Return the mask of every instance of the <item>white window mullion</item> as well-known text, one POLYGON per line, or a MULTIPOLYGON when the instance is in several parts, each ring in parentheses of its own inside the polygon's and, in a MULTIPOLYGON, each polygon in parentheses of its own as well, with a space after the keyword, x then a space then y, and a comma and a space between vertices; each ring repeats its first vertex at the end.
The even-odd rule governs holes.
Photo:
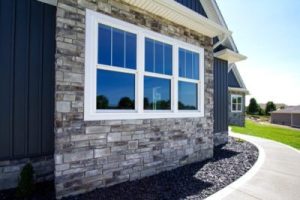
POLYGON ((178 111, 178 83, 179 77, 178 79, 179 73, 179 58, 178 53, 179 55, 179 49, 177 45, 173 45, 172 60, 173 58, 173 69, 172 67, 173 73, 173 80, 172 82, 173 86, 172 90, 173 94, 171 100, 172 98, 172 104, 173 110, 176 114, 178 111))
POLYGON ((145 38, 144 34, 141 34, 137 35, 137 65, 136 88, 136 104, 138 113, 143 113, 144 105, 144 77, 145 61, 144 63, 145 57, 145 38))

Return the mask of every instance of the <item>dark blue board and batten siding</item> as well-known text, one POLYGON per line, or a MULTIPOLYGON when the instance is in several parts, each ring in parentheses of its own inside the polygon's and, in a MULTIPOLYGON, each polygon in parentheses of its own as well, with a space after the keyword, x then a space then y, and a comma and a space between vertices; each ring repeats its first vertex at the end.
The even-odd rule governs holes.
POLYGON ((214 58, 214 133, 218 133, 226 131, 228 131, 228 75, 227 77, 228 71, 228 62, 217 58, 214 58))
POLYGON ((231 70, 228 74, 228 86, 230 87, 241 88, 241 87, 233 71, 231 70))
POLYGON ((0 160, 32 157, 53 154, 54 148, 54 92, 55 48, 55 22, 56 8, 52 6, 33 0, 0 0, 0 7, 0 96, 0 160))
POLYGON ((200 1, 201 0, 174 0, 177 2, 192 10, 205 17, 207 17, 207 14, 206 14, 204 9, 200 1))

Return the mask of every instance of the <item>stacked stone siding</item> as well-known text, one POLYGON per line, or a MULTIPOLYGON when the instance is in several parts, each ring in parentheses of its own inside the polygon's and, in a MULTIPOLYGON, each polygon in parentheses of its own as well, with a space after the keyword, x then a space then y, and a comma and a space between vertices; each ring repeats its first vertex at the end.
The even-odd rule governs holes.
POLYGON ((235 92, 229 91, 228 96, 228 101, 229 117, 228 115, 229 123, 230 125, 243 126, 241 127, 245 126, 245 93, 239 92, 235 92), (231 109, 231 95, 236 95, 234 94, 238 95, 242 95, 243 100, 242 105, 242 112, 232 112, 231 109))
POLYGON ((33 167, 35 172, 34 177, 37 182, 48 181, 53 180, 54 165, 53 156, 40 156, 42 157, 32 158, 26 158, 22 159, 10 160, 0 161, 0 190, 4 189, 8 189, 16 187, 18 183, 20 177, 20 173, 22 169, 27 163, 31 163, 33 167))
POLYGON ((119 0, 58 0, 57 15, 57 25, 56 82, 55 143, 55 179, 57 198, 85 192, 101 187, 105 187, 122 182, 138 179, 181 166, 185 164, 203 160, 213 156, 213 62, 212 39, 190 30, 184 27, 134 7, 128 5, 119 0), (85 16, 85 8, 91 9, 156 32, 205 48, 205 116, 201 118, 128 120, 96 121, 84 121, 83 114, 84 98, 85 16))

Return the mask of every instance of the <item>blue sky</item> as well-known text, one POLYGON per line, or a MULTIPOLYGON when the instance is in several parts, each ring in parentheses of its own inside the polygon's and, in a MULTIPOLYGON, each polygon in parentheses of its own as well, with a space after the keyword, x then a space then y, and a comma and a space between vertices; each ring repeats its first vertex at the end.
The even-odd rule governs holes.
POLYGON ((271 100, 277 103, 285 103, 289 105, 300 105, 300 0, 286 0, 282 1, 276 0, 216 0, 219 6, 229 28, 233 33, 233 37, 240 52, 249 58, 245 61, 239 62, 237 65, 245 83, 251 94, 247 99, 255 97, 259 103, 264 103, 271 100))

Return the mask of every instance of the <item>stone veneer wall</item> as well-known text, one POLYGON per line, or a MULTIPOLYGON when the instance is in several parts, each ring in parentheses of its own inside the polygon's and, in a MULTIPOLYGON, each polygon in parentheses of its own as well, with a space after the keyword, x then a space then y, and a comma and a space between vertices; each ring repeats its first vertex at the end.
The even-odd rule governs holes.
POLYGON ((215 147, 218 146, 226 144, 228 141, 228 131, 221 131, 223 132, 214 133, 214 145, 215 147))
POLYGON ((12 160, 0 161, 0 190, 13 188, 17 186, 21 170, 27 163, 31 163, 34 169, 35 175, 35 179, 37 182, 48 181, 53 180, 54 164, 53 156, 40 156, 42 157, 32 158, 28 158, 12 160))
POLYGON ((55 175, 56 193, 58 198, 65 196, 86 192, 100 187, 104 187, 126 181, 138 179, 181 166, 185 164, 203 160, 213 157, 213 62, 212 39, 202 35, 142 10, 127 5, 118 0, 58 0, 57 15, 57 27, 56 82, 55 145, 55 175), (128 120, 102 121, 83 121, 84 91, 85 7, 163 34, 196 45, 200 45, 205 48, 205 117, 201 118, 166 119, 128 120))
POLYGON ((229 91, 228 94, 228 101, 229 117, 228 115, 229 125, 243 126, 241 127, 245 126, 245 94, 241 92, 235 92, 229 91), (234 94, 238 95, 242 95, 243 99, 242 112, 231 112, 231 97, 232 93, 234 96, 234 94))

